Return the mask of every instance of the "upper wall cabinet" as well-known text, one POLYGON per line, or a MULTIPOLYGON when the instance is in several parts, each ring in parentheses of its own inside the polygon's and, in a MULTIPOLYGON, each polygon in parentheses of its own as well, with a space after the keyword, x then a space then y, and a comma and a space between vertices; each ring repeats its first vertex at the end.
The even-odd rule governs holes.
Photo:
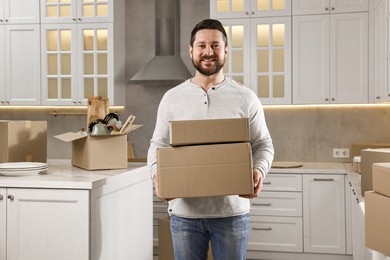
POLYGON ((40 4, 39 0, 0 0, 0 24, 12 24, 39 23, 39 12, 40 4))
POLYGON ((390 9, 389 0, 381 0, 376 6, 375 10, 374 35, 375 43, 374 50, 374 62, 375 74, 374 78, 375 92, 375 102, 384 102, 390 100, 390 80, 389 82, 390 68, 389 58, 390 56, 390 42, 388 39, 389 35, 390 25, 388 18, 390 14, 390 9))
POLYGON ((293 15, 319 14, 335 13, 356 12, 368 12, 368 0, 293 0, 292 11, 293 15))
POLYGON ((291 15, 291 0, 210 0, 210 13, 212 18, 232 18, 255 17, 282 16, 291 15))
POLYGON ((42 59, 42 105, 86 105, 89 96, 97 96, 108 97, 111 105, 125 105, 125 19, 125 0, 105 1, 101 0, 67 1, 62 0, 58 1, 48 0, 44 5, 47 16, 50 12, 50 18, 43 19, 50 22, 41 26, 42 59), (81 18, 75 21, 67 10, 73 10, 74 6, 85 18, 88 14, 88 19, 81 18), (107 15, 111 13, 111 9, 115 14, 115 22, 106 22, 96 23, 101 20, 101 16, 109 20, 107 15), (62 21, 56 24, 52 21, 62 21))
POLYGON ((368 13, 348 13, 346 14, 297 16, 293 18, 293 62, 293 104, 349 103, 368 103, 368 13))
POLYGON ((88 23, 93 22, 113 22, 114 0, 41 0, 41 23, 59 23, 84 22, 88 23))
POLYGON ((40 43, 39 36, 40 32, 39 21, 39 0, 0 0, 0 91, 0 105, 40 105, 40 43))

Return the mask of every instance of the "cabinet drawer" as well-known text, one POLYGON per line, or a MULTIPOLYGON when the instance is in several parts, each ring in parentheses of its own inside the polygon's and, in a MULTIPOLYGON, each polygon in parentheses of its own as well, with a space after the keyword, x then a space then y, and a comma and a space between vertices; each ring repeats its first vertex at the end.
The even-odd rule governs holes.
POLYGON ((302 193, 298 192, 272 192, 264 191, 260 193, 259 197, 251 200, 251 208, 250 213, 251 215, 270 216, 302 216, 302 193))
POLYGON ((275 174, 270 173, 266 177, 263 183, 263 190, 266 191, 302 191, 302 175, 298 174, 275 174))
POLYGON ((250 229, 247 250, 269 251, 301 252, 303 252, 302 231, 302 218, 298 217, 251 217, 250 224, 250 229))

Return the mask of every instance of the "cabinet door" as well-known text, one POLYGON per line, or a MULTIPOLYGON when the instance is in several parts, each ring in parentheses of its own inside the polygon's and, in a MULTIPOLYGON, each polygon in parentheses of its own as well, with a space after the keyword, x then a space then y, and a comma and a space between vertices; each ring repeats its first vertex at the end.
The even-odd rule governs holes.
POLYGON ((329 45, 329 15, 314 15, 310 16, 299 16, 293 17, 293 104, 306 104, 315 103, 313 104, 329 103, 329 64, 330 60, 329 45))
POLYGON ((247 0, 210 0, 210 16, 213 18, 238 18, 249 17, 250 15, 250 6, 251 2, 247 0))
MULTIPOLYGON (((114 2, 121 3, 124 1, 104 0, 70 0, 66 1, 60 0, 43 0, 41 4, 41 15, 42 13, 41 22, 44 23, 80 23, 87 22, 85 23, 94 22, 113 22, 113 8, 114 2)), ((124 5, 120 7, 120 8, 124 8, 124 5)))
POLYGON ((322 14, 329 13, 329 11, 330 5, 329 0, 293 0, 292 11, 293 15, 297 15, 318 14, 322 14))
POLYGON ((346 237, 345 214, 344 179, 344 175, 303 175, 303 208, 304 230, 304 253, 323 253, 346 254, 346 249, 345 239, 346 237))
POLYGON ((77 28, 78 63, 77 65, 78 71, 77 76, 78 94, 77 100, 86 106, 89 95, 90 96, 96 96, 107 97, 111 100, 115 99, 109 94, 113 92, 113 55, 113 28, 112 24, 103 24, 96 23, 92 24, 79 24, 77 28))
POLYGON ((379 3, 375 10, 374 27, 375 30, 374 33, 375 42, 374 40, 374 60, 375 74, 374 78, 375 90, 375 102, 381 102, 388 101, 390 98, 389 96, 390 92, 388 88, 387 75, 387 37, 388 34, 387 29, 387 15, 386 2, 388 2, 384 0, 379 3))
POLYGON ((290 16, 291 14, 291 1, 293 0, 251 0, 251 16, 254 17, 259 17, 280 16, 290 16))
POLYGON ((24 24, 22 25, 5 25, 5 61, 6 101, 11 105, 40 105, 40 39, 40 29, 39 24, 24 24))
MULTIPOLYGON (((7 24, 34 23, 39 23, 40 19, 39 13, 40 7, 40 0, 3 0, 4 8, 4 19, 7 24)), ((1 6, 0 8, 0 14, 1 12, 1 6)))
POLYGON ((250 201, 251 205, 250 214, 252 215, 271 216, 302 216, 302 192, 274 192, 262 191, 260 196, 257 198, 255 198, 250 201))
POLYGON ((77 97, 76 72, 77 57, 76 36, 76 24, 60 24, 56 25, 46 24, 41 25, 42 63, 42 104, 47 105, 56 105, 60 104, 65 105, 76 105, 77 97))
MULTIPOLYGON (((5 62, 0 62, 0 105, 4 105, 6 101, 5 93, 6 89, 5 82, 5 62)), ((5 41, 5 26, 1 25, 0 26, 0 60, 4 61, 5 59, 5 45, 4 47, 5 41)), ((1 7, 1 3, 0 1, 0 5, 1 7)))
POLYGON ((355 12, 368 12, 368 0, 330 0, 330 9, 332 13, 336 13, 355 12))
POLYGON ((331 19, 330 26, 330 88, 330 99, 331 103, 368 103, 368 13, 349 13, 347 14, 340 14, 330 15, 331 19))
POLYGON ((78 260, 85 260, 89 259, 89 191, 85 190, 66 190, 44 189, 8 189, 7 194, 12 197, 8 199, 7 212, 7 260, 37 259, 44 260, 67 260, 71 259, 78 260))
POLYGON ((6 260, 6 236, 7 232, 6 227, 6 189, 2 188, 0 188, 0 260, 6 260))
POLYGON ((291 17, 273 17, 271 18, 261 18, 251 19, 251 57, 256 60, 251 60, 251 87, 258 96, 263 104, 291 104, 291 17))
POLYGON ((245 86, 250 87, 250 67, 251 63, 250 58, 250 24, 249 19, 222 19, 221 21, 223 24, 228 36, 229 53, 223 69, 224 73, 228 76, 239 82, 245 86))

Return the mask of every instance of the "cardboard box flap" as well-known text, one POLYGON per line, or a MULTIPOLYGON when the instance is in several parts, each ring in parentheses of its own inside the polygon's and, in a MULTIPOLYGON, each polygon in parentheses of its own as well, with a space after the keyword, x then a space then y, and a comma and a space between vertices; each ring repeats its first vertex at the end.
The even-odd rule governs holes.
POLYGON ((56 138, 65 142, 71 142, 80 139, 85 138, 88 136, 86 135, 81 134, 81 132, 68 132, 66 133, 54 136, 56 138))

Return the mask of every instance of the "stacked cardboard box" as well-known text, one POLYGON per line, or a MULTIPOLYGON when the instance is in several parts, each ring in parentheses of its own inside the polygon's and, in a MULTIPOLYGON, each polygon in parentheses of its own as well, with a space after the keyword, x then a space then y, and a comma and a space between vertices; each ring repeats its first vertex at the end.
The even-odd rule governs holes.
POLYGON ((47 121, 36 121, 22 120, 18 121, 0 120, 0 163, 11 162, 40 162, 47 163, 47 121))
POLYGON ((390 215, 390 163, 374 163, 373 168, 373 191, 369 191, 365 193, 365 228, 366 246, 374 250, 382 253, 390 257, 390 221, 389 223, 390 215))
POLYGON ((361 151, 361 195, 364 196, 366 191, 371 191, 373 188, 373 164, 375 163, 390 162, 390 148, 379 148, 375 149, 365 149, 361 151))
POLYGON ((249 131, 249 122, 247 118, 238 118, 234 119, 197 120, 181 121, 174 121, 170 123, 170 141, 171 147, 158 148, 157 153, 157 158, 159 194, 156 194, 161 198, 177 198, 251 194, 253 191, 252 160, 249 131))

